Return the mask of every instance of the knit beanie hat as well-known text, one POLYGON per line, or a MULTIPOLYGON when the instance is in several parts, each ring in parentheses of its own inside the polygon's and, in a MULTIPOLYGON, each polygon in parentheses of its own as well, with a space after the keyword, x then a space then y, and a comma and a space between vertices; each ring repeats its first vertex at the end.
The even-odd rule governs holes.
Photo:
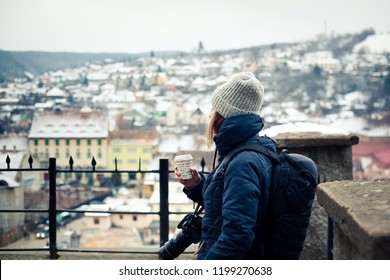
POLYGON ((264 89, 262 85, 251 72, 243 72, 235 75, 228 81, 215 89, 212 95, 212 105, 213 109, 226 118, 244 114, 259 114, 263 102, 264 94, 264 89))

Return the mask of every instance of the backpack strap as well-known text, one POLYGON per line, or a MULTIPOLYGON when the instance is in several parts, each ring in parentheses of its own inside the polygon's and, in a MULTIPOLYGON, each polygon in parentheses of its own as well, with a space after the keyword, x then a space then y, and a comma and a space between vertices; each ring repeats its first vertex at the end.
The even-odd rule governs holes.
POLYGON ((259 144, 243 144, 234 149, 227 154, 224 158, 221 163, 217 168, 214 174, 217 174, 220 169, 223 168, 223 170, 226 170, 227 165, 228 165, 235 155, 236 155, 242 151, 253 151, 258 152, 266 156, 272 161, 277 162, 275 163, 280 163, 280 159, 278 154, 264 147, 259 144))

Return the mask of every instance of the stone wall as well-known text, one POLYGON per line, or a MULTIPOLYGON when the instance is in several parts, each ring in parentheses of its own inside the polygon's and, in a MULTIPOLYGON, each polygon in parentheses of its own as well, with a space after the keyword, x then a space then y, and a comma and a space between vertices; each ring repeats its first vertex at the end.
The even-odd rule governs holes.
POLYGON ((363 181, 345 181, 331 182, 320 184, 317 191, 318 201, 324 208, 334 222, 334 259, 357 259, 362 260, 381 259, 386 260, 390 259, 390 179, 385 180, 363 181))

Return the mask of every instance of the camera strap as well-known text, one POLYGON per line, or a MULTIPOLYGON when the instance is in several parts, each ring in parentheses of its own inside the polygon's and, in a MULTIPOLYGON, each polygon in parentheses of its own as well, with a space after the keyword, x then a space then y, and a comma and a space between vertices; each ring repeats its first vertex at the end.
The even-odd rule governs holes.
POLYGON ((202 212, 204 209, 204 207, 198 203, 194 212, 195 217, 196 216, 199 216, 202 212))

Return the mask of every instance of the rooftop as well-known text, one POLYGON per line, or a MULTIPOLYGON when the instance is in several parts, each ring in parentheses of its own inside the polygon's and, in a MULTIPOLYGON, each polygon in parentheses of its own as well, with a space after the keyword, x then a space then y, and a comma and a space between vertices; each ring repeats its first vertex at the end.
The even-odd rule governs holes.
POLYGON ((103 114, 97 111, 91 112, 84 112, 69 110, 71 111, 60 111, 46 112, 39 114, 35 114, 28 137, 31 138, 104 138, 108 137, 108 124, 107 120, 103 115, 103 114))

